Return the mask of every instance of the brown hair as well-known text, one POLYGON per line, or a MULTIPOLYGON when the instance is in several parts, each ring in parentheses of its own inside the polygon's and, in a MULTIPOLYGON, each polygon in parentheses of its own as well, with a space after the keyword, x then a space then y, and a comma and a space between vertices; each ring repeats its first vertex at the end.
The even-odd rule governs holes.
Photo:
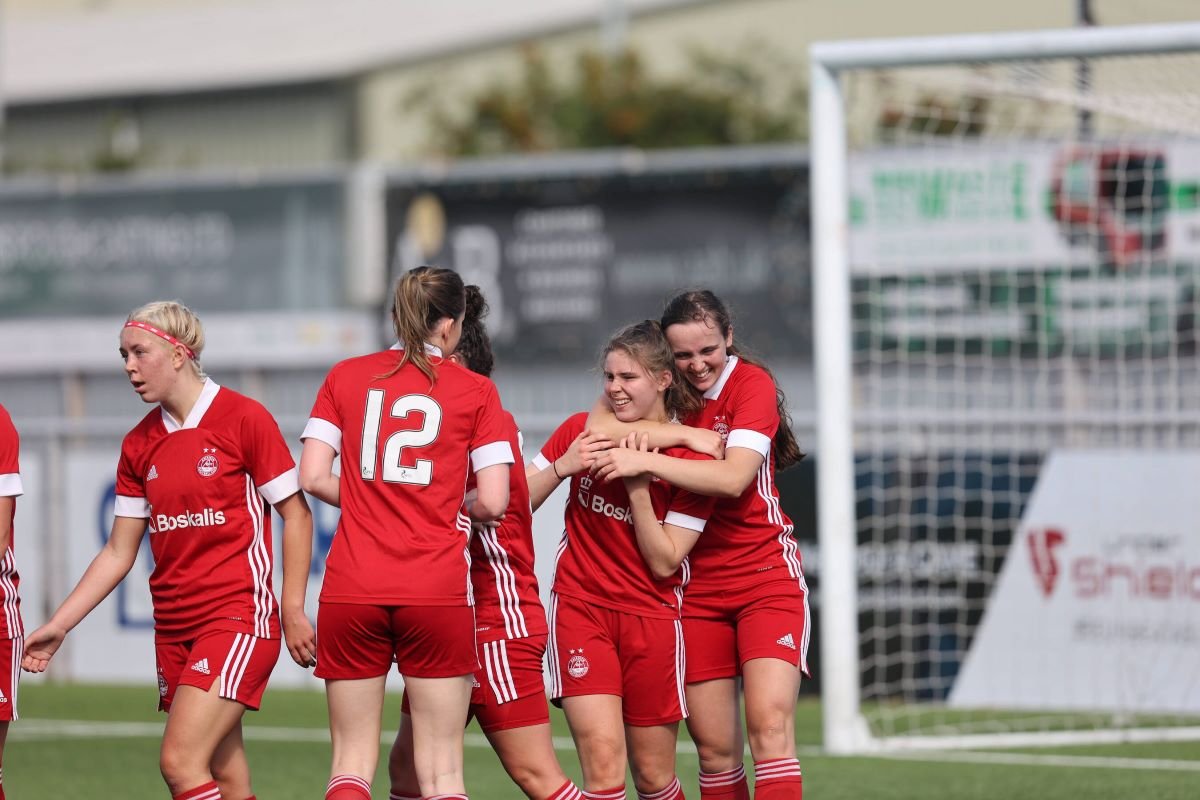
MULTIPOLYGON (((677 295, 668 302, 661 317, 661 324, 664 331, 672 325, 693 322, 705 322, 718 328, 723 337, 728 337, 732 329, 732 320, 724 303, 709 289, 692 289, 677 295)), ((770 376, 775 385, 779 418, 779 426, 773 441, 773 451, 777 470, 784 470, 803 459, 804 453, 800 450, 792 429, 792 423, 784 393, 767 366, 759 359, 739 347, 734 343, 728 349, 729 354, 738 356, 740 360, 763 369, 770 376)))
POLYGON ((624 326, 613 335, 601 353, 601 366, 609 353, 615 350, 621 350, 627 353, 652 376, 665 371, 670 373, 672 381, 665 391, 664 402, 667 414, 680 419, 702 409, 702 401, 678 371, 670 345, 659 323, 652 319, 624 326))
POLYGON ((397 280, 394 291, 393 323, 396 334, 403 347, 396 367, 384 377, 396 374, 408 361, 417 367, 432 383, 436 381, 436 372, 424 346, 436 324, 443 318, 457 319, 465 310, 465 293, 463 281, 457 273, 448 269, 426 266, 421 266, 404 274, 397 280))
POLYGON ((461 337, 455 351, 461 358, 468 369, 484 377, 490 377, 494 366, 494 357, 489 336, 483 321, 490 309, 479 287, 474 285, 466 285, 465 290, 465 312, 461 337))
POLYGON ((145 323, 174 337, 194 353, 194 358, 190 360, 197 376, 203 380, 206 376, 199 360, 205 344, 205 337, 203 327, 197 315, 179 301, 151 301, 129 312, 126 322, 138 322, 145 323))

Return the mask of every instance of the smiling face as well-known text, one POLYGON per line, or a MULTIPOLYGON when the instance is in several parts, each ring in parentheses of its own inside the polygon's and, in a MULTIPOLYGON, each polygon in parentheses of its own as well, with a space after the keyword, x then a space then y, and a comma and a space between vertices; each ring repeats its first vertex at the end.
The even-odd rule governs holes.
POLYGON ((700 320, 695 320, 673 324, 665 329, 665 334, 671 346, 677 368, 696 389, 703 393, 715 385, 726 365, 727 351, 732 345, 733 333, 731 328, 727 335, 722 335, 719 327, 712 323, 711 318, 707 316, 700 320))
POLYGON ((174 386, 181 367, 185 359, 176 347, 151 333, 134 327, 122 328, 119 351, 124 363, 124 370, 136 393, 147 403, 162 403, 174 386))
POLYGON ((605 356, 603 373, 605 393, 617 419, 623 422, 632 422, 645 419, 665 419, 664 394, 672 380, 670 372, 663 372, 654 377, 637 359, 624 350, 615 348, 605 356))

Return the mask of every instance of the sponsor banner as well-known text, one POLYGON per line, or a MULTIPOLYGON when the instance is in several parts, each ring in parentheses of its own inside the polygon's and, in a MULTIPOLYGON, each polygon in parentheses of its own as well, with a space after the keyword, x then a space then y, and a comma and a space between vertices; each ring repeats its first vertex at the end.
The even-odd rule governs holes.
POLYGON ((620 325, 660 315, 664 302, 681 289, 698 286, 713 289, 734 310, 738 336, 760 353, 775 358, 809 359, 811 348, 807 194, 807 169, 786 162, 772 169, 713 168, 702 173, 629 175, 612 173, 587 179, 482 177, 471 181, 392 186, 386 194, 391 277, 425 263, 452 268, 482 288, 492 310, 487 321, 497 353, 506 363, 593 360, 603 342, 620 325))
POLYGON ((1200 452, 1057 451, 1047 459, 1020 524, 977 633, 948 699, 952 706, 1200 714, 1200 537, 1196 537, 1196 520, 1200 518, 1200 452))
POLYGON ((1163 353, 1196 325, 1196 290, 1200 278, 1200 142, 1074 145, 1026 142, 1009 145, 957 143, 955 147, 884 149, 854 154, 849 173, 851 200, 850 250, 859 346, 939 351, 965 343, 966 353, 1009 355, 1163 353))
MULTIPOLYGON (((153 641, 153 609, 148 583, 153 563, 148 534, 143 539, 136 563, 121 584, 68 636, 64 648, 67 664, 56 666, 72 680, 94 682, 151 683, 155 678, 155 659, 153 641)), ((107 540, 112 525, 117 452, 115 448, 92 448, 72 452, 66 457, 67 495, 66 588, 72 587, 107 540)), ((315 625, 321 578, 338 519, 338 511, 311 497, 307 498, 314 517, 313 557, 306 599, 306 610, 315 625)), ((271 686, 322 686, 309 670, 298 668, 284 648, 271 680, 271 686)), ((282 588, 282 521, 273 513, 275 571, 273 583, 277 599, 282 588)), ((206 512, 215 516, 220 510, 206 512)))

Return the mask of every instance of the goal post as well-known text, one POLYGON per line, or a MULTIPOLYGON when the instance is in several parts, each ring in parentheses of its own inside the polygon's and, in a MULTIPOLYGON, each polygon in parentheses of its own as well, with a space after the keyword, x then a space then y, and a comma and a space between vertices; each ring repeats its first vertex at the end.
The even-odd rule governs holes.
POLYGON ((1195 364, 1200 261, 1200 162, 1200 23, 816 43, 810 48, 810 121, 818 494, 820 645, 825 750, 834 754, 898 748, 1200 738, 1200 687, 1184 686, 1178 713, 1135 677, 1090 671, 1077 698, 1069 676, 1046 697, 985 667, 1022 643, 1012 671, 1047 669, 1037 636, 1080 642, 1077 651, 1055 650, 1055 665, 1093 657, 1101 639, 1164 654, 1171 663, 1146 679, 1165 683, 1200 667, 1200 629, 1186 619, 1200 609, 1200 548, 1173 527, 1190 507, 1173 507, 1177 474, 1200 476, 1200 382, 1195 364), (1103 502, 1139 480, 1161 518, 1091 545, 1082 536, 1114 518, 1103 502), (1078 603, 1103 603, 1120 591, 1135 598, 1111 625, 1078 603), (1101 500, 1071 499, 1084 473, 1101 500), (1099 547, 1130 552, 1128 561, 1102 561, 1099 547), (1139 617, 1141 602, 1160 601, 1139 617))

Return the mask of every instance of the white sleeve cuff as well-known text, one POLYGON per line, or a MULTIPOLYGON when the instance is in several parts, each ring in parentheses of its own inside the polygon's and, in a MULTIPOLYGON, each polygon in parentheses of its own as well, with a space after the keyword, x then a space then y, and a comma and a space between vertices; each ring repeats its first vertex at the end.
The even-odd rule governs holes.
POLYGON ((309 419, 301 436, 301 440, 312 438, 330 445, 339 455, 342 435, 338 427, 324 419, 314 417, 309 419))
POLYGON ((143 497, 134 497, 117 495, 115 498, 114 511, 114 516, 145 519, 149 518, 150 514, 150 509, 147 500, 143 497))
POLYGON ((472 468, 476 473, 489 466, 500 464, 512 464, 516 462, 510 445, 508 441, 491 442, 475 449, 470 454, 472 468))
POLYGON ((753 450, 766 458, 771 450, 771 439, 762 433, 746 429, 737 429, 730 432, 727 439, 726 447, 740 447, 753 450))
POLYGON ((269 504, 274 505, 300 491, 297 469, 293 468, 286 471, 259 488, 259 493, 269 504))
POLYGON ((540 452, 534 456, 531 463, 540 470, 544 470, 550 466, 551 462, 540 452))
POLYGON ((665 517, 664 524, 668 524, 697 532, 703 532, 706 525, 707 520, 680 513, 679 512, 669 511, 665 517))
POLYGON ((0 474, 0 496, 16 497, 23 495, 23 487, 19 473, 0 474))

